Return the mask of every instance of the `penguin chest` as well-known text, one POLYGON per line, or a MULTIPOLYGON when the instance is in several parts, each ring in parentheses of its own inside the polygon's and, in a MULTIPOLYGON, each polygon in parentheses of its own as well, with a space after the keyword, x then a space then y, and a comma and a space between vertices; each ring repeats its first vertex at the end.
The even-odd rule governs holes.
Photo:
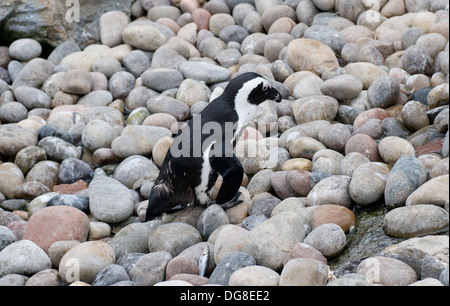
POLYGON ((210 190, 208 190, 210 185, 209 183, 211 174, 212 172, 212 168, 210 162, 210 153, 211 149, 215 142, 212 142, 206 149, 203 154, 203 162, 201 172, 200 183, 195 189, 196 196, 198 201, 201 205, 205 205, 209 203, 210 199, 210 190))
POLYGON ((257 106, 249 103, 247 102, 243 102, 239 103, 236 103, 236 109, 235 109, 238 116, 238 119, 236 131, 234 135, 234 139, 237 139, 239 136, 247 126, 250 123, 254 120, 257 108, 257 106))

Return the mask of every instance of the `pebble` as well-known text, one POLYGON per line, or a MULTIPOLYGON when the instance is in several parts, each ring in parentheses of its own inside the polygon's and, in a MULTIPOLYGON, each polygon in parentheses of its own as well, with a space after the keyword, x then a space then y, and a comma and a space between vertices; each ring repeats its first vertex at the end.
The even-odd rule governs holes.
POLYGON ((59 267, 59 274, 63 280, 69 283, 80 281, 90 284, 94 281, 96 275, 106 267, 115 263, 115 257, 113 249, 108 243, 101 241, 89 241, 78 244, 66 252, 62 258, 59 267))
POLYGON ((292 212, 282 212, 253 228, 245 238, 242 250, 255 258, 257 264, 270 268, 276 271, 281 269, 283 264, 285 255, 289 252, 285 251, 291 248, 295 243, 302 242, 305 235, 302 221, 299 215, 292 212), (271 247, 267 247, 267 242, 270 241, 271 247), (266 237, 262 239, 259 237, 266 237))
POLYGON ((248 254, 243 252, 233 252, 225 256, 222 260, 217 266, 209 278, 209 284, 215 284, 224 286, 228 286, 231 276, 237 271, 243 268, 250 266, 255 266, 256 262, 254 258, 248 254))
POLYGON ((93 179, 89 186, 89 206, 92 214, 97 220, 108 223, 117 223, 125 220, 133 214, 133 198, 131 193, 128 188, 123 185, 118 181, 112 178, 106 177, 98 177, 93 179))
POLYGON ((328 276, 328 266, 322 262, 315 259, 307 258, 297 258, 289 261, 285 266, 280 276, 279 286, 324 286, 327 284, 328 276))
POLYGON ((67 206, 54 206, 45 208, 34 213, 27 223, 27 226, 23 235, 23 239, 29 240, 35 243, 45 251, 47 251, 51 244, 57 241, 70 240, 77 240, 81 242, 86 241, 89 228, 89 221, 86 215, 78 209, 67 206), (50 236, 46 234, 49 232, 56 233, 50 236))
POLYGON ((155 90, 159 92, 162 92, 166 90, 174 88, 178 88, 183 80, 183 76, 178 70, 172 69, 160 68, 148 70, 141 75, 142 79, 144 85, 151 89, 155 90))
POLYGON ((230 78, 231 74, 229 70, 219 66, 212 64, 204 62, 185 62, 180 65, 179 69, 185 78, 189 78, 204 82, 208 85, 222 82, 226 81, 230 78))
POLYGON ((241 269, 233 273, 229 281, 228 285, 231 286, 278 286, 280 277, 278 273, 268 268, 261 266, 250 266, 241 269))
POLYGON ((417 237, 437 234, 445 231, 448 229, 449 219, 448 212, 442 208, 433 205, 422 204, 397 208, 391 211, 384 217, 383 228, 386 234, 394 237, 407 238, 417 237))
POLYGON ((400 260, 392 258, 380 256, 368 258, 361 262, 358 267, 356 272, 365 277, 374 284, 377 284, 385 286, 407 286, 417 281, 417 276, 415 271, 409 266, 400 260))
POLYGON ((13 42, 9 47, 9 53, 12 58, 19 61, 23 61, 27 62, 31 60, 40 56, 42 52, 42 48, 41 44, 37 41, 33 39, 23 38, 25 39, 20 39, 13 42))
POLYGON ((325 204, 333 204, 342 206, 347 208, 351 207, 351 199, 348 191, 350 183, 350 177, 344 176, 334 175, 324 179, 317 183, 314 187, 309 193, 307 197, 308 200, 313 206, 325 204))
POLYGON ((320 75, 329 68, 338 67, 338 61, 332 49, 325 44, 321 42, 309 39, 296 39, 289 43, 287 51, 287 59, 290 66, 296 71, 310 71, 320 75))
POLYGON ((400 206, 404 206, 409 195, 427 181, 427 170, 417 158, 413 156, 402 156, 395 164, 391 170, 387 179, 385 190, 385 199, 386 205, 390 208, 395 208, 400 206))
POLYGON ((164 251, 170 253, 174 258, 178 255, 183 251, 193 245, 202 241, 201 236, 197 229, 187 224, 181 223, 169 223, 158 227, 150 234, 149 243, 149 248, 150 252, 164 251))
POLYGON ((387 166, 380 163, 372 162, 364 163, 354 170, 349 187, 349 193, 351 198, 358 204, 362 206, 367 206, 374 203, 383 197, 389 172, 389 168, 387 166))
POLYGON ((145 51, 154 51, 164 44, 167 40, 167 37, 152 24, 145 22, 144 23, 134 22, 126 26, 122 33, 122 38, 125 43, 137 49, 145 51))
POLYGON ((447 174, 432 179, 422 185, 409 195, 405 202, 407 206, 419 204, 431 204, 443 207, 448 201, 448 191, 447 184, 449 181, 449 175, 447 174))
POLYGON ((37 245, 33 242, 28 240, 20 240, 9 245, 0 252, 0 277, 2 278, 7 275, 15 274, 32 275, 46 269, 52 268, 50 259, 44 251, 37 245))
POLYGON ((233 225, 225 226, 219 231, 214 244, 214 259, 217 266, 228 254, 236 252, 242 252, 243 246, 241 241, 245 240, 249 232, 243 228, 233 225))
POLYGON ((361 81, 353 75, 347 74, 341 74, 325 81, 320 87, 320 89, 324 95, 331 96, 340 101, 350 100, 359 96, 359 95, 363 89, 363 85, 361 81))
POLYGON ((329 122, 333 121, 337 114, 339 104, 337 100, 331 97, 323 96, 310 96, 312 97, 307 97, 296 100, 291 104, 293 114, 298 125, 309 122, 313 121, 324 120, 329 122))
POLYGON ((412 144, 406 140, 402 138, 394 136, 383 138, 378 145, 380 155, 385 162, 392 165, 396 163, 402 156, 415 156, 415 152, 414 148, 412 144))
POLYGON ((327 223, 329 224, 324 224, 317 227, 306 236, 303 243, 307 244, 313 247, 319 251, 322 255, 329 259, 334 257, 341 253, 344 248, 346 244, 346 237, 344 232, 340 226, 336 224, 332 223, 327 223))

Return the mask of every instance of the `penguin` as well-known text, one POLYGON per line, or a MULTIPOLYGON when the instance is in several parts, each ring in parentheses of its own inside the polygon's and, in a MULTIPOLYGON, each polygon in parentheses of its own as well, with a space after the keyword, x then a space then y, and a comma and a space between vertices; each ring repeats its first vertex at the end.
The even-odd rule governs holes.
POLYGON ((247 72, 236 77, 230 81, 221 95, 208 104, 201 113, 193 117, 175 138, 167 153, 149 197, 145 222, 159 217, 164 213, 168 213, 183 209, 191 205, 208 205, 219 204, 222 208, 227 209, 239 204, 240 188, 244 173, 243 167, 238 159, 234 154, 234 147, 241 134, 254 119, 258 105, 267 100, 281 102, 282 96, 267 80, 257 73, 247 72), (224 179, 215 201, 211 201, 210 196, 219 174, 224 179))

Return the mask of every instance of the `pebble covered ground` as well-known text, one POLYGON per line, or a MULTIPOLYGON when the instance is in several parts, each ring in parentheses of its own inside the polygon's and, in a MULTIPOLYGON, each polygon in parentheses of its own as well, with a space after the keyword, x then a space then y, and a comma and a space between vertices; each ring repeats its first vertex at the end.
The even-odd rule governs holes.
POLYGON ((99 21, 101 41, 83 48, 68 40, 43 59, 43 46, 34 39, 22 38, 0 49, 0 286, 11 285, 193 285, 207 284, 273 286, 298 285, 448 285, 449 269, 449 76, 449 0, 382 0, 372 10, 361 1, 333 0, 171 0, 140 0, 133 3, 131 17, 117 10, 104 13, 99 21), (243 203, 226 211, 218 206, 189 208, 146 223, 142 222, 151 188, 177 128, 217 97, 231 78, 249 70, 267 77, 285 98, 279 105, 268 101, 259 106, 254 126, 248 128, 235 149, 245 152, 249 147, 258 148, 256 157, 239 156, 246 173, 241 189, 243 203), (209 258, 200 259, 206 250, 209 258))

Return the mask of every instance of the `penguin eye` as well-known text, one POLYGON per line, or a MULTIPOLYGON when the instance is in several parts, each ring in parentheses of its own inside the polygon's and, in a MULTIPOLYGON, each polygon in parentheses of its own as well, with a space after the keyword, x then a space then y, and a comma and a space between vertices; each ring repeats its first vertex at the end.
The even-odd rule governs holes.
POLYGON ((263 84, 262 90, 265 92, 266 91, 270 88, 272 87, 268 84, 270 83, 265 83, 267 84, 263 84))

